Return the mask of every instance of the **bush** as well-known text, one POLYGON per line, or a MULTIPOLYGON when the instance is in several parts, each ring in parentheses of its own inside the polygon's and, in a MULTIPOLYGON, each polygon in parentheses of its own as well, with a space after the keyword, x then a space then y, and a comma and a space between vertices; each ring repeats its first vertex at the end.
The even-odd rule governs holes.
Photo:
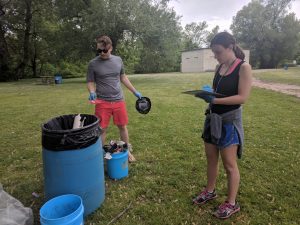
POLYGON ((59 64, 59 68, 57 72, 59 72, 62 76, 64 78, 71 78, 84 77, 86 73, 87 67, 88 66, 82 63, 71 63, 64 61, 63 61, 59 64))
POLYGON ((297 65, 292 63, 288 63, 287 66, 290 67, 296 67, 297 65))
POLYGON ((53 65, 49 63, 45 63, 47 64, 42 65, 41 70, 41 74, 39 75, 44 76, 54 76, 54 75, 57 71, 56 67, 53 65))
POLYGON ((83 77, 86 75, 87 69, 87 62, 86 64, 82 63, 72 63, 64 61, 62 61, 56 66, 52 64, 48 63, 42 65, 41 72, 40 76, 53 76, 58 73, 62 75, 63 78, 74 78, 83 77))
POLYGON ((289 67, 296 67, 298 65, 291 63, 284 63, 286 64, 282 64, 282 67, 288 66, 289 67))

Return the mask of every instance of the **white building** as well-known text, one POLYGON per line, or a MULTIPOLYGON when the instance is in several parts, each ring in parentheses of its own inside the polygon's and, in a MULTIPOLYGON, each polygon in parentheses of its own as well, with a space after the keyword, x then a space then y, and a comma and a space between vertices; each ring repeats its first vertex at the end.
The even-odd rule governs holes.
MULTIPOLYGON (((197 72, 214 71, 218 62, 214 57, 214 55, 210 48, 204 48, 200 49, 197 49, 189 51, 183 51, 181 55, 181 72, 185 73, 192 72, 197 72)), ((245 54, 245 61, 249 62, 250 52, 249 50, 242 50, 245 54)))

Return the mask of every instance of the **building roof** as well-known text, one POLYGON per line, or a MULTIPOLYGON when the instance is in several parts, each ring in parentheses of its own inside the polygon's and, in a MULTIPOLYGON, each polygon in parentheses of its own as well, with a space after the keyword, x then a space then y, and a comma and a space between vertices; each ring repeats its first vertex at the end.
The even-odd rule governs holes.
POLYGON ((212 49, 210 48, 196 48, 198 49, 188 50, 184 50, 180 52, 187 52, 196 51, 203 50, 212 49))
MULTIPOLYGON (((180 52, 189 52, 202 50, 206 50, 210 49, 208 50, 212 49, 210 48, 206 47, 208 48, 199 48, 191 50, 184 50, 180 52)), ((248 49, 241 49, 244 51, 251 51, 248 49)))

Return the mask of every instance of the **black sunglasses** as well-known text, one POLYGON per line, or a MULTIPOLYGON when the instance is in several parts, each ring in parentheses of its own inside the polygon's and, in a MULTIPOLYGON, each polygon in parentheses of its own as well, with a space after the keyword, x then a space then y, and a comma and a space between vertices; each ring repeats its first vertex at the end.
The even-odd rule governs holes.
POLYGON ((103 51, 103 53, 107 53, 109 51, 106 49, 97 49, 97 53, 101 54, 103 51))

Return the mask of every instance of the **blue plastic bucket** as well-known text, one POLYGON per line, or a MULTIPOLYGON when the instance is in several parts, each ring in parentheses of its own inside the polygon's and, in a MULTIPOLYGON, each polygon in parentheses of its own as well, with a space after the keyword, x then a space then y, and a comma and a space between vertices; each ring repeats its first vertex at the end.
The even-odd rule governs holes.
POLYGON ((84 207, 84 216, 88 215, 98 208, 103 203, 105 196, 104 170, 103 161, 103 152, 100 138, 97 142, 85 148, 81 149, 62 151, 53 151, 43 148, 43 162, 44 182, 44 186, 46 199, 50 199, 57 196, 67 194, 73 194, 78 195, 82 198, 84 207))
POLYGON ((127 177, 128 175, 128 149, 127 151, 111 154, 112 158, 106 161, 107 168, 107 172, 108 176, 112 179, 121 179, 127 177))
POLYGON ((62 84, 62 76, 56 75, 55 78, 55 84, 62 84))
POLYGON ((76 195, 70 194, 66 195, 64 195, 56 197, 50 200, 43 205, 40 210, 40 221, 42 225, 83 225, 84 222, 83 219, 84 208, 81 197, 76 195))

